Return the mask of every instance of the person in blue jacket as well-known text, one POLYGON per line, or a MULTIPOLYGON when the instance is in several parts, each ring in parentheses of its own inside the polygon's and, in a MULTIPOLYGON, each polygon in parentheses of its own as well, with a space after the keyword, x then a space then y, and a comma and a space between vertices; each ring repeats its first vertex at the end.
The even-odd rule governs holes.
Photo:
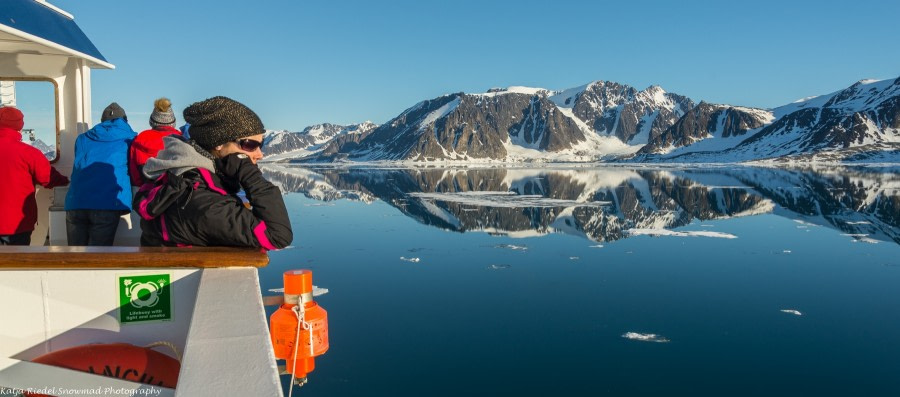
POLYGON ((75 157, 70 185, 65 202, 68 246, 112 246, 120 218, 131 211, 132 193, 128 170, 127 157, 129 146, 137 134, 128 123, 125 111, 114 101, 102 112, 101 123, 76 138, 74 153, 75 157))

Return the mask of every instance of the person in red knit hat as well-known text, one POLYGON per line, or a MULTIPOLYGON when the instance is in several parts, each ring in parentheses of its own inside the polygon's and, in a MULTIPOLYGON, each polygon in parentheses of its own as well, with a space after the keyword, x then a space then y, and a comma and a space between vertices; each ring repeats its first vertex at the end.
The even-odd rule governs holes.
POLYGON ((30 245, 31 237, 37 221, 37 204, 35 198, 35 185, 38 184, 48 189, 58 186, 66 186, 70 180, 58 172, 49 162, 41 151, 23 142, 21 132, 24 125, 24 117, 21 111, 14 107, 0 107, 0 181, 3 181, 4 189, 0 190, 0 245, 30 245))
POLYGON ((163 149, 163 138, 170 135, 182 136, 182 132, 175 128, 176 120, 174 113, 171 108, 171 101, 166 98, 159 98, 154 103, 154 109, 149 119, 150 129, 140 132, 132 143, 129 149, 128 163, 130 180, 133 186, 140 186, 149 181, 142 173, 143 167, 148 159, 155 157, 159 151, 163 149))

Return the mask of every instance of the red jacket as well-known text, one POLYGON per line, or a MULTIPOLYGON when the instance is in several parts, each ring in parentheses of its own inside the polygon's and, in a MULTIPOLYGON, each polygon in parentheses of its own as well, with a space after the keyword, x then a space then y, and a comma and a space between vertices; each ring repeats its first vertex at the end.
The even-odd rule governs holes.
POLYGON ((49 188, 67 185, 70 181, 52 167, 41 151, 21 141, 21 133, 10 128, 0 126, 0 180, 4 187, 0 192, 0 235, 9 235, 33 231, 37 220, 37 206, 34 194, 36 184, 49 188))
POLYGON ((142 174, 142 170, 144 165, 149 158, 156 157, 157 153, 164 148, 162 138, 166 136, 175 134, 181 136, 182 134, 180 130, 167 126, 159 126, 158 129, 149 129, 141 132, 134 140, 129 149, 128 163, 130 180, 133 186, 141 186, 146 182, 146 178, 142 174))

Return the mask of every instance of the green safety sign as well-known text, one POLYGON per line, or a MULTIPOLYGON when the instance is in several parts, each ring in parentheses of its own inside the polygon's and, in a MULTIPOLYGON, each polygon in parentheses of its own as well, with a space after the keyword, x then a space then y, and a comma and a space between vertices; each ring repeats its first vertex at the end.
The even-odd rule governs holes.
POLYGON ((119 306, 119 322, 123 324, 152 321, 168 321, 172 319, 172 309, 173 305, 171 281, 171 274, 144 274, 136 275, 118 276, 119 306))

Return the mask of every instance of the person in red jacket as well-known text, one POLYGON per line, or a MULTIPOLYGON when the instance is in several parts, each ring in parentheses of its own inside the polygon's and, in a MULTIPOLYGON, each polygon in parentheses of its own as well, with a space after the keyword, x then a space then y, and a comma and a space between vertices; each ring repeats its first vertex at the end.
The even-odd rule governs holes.
POLYGON ((141 186, 149 180, 142 174, 143 167, 147 160, 156 156, 159 151, 163 149, 163 138, 170 135, 182 136, 182 132, 175 128, 176 120, 174 113, 171 108, 171 101, 166 98, 159 98, 154 103, 154 109, 149 119, 150 129, 140 132, 131 145, 128 158, 130 179, 133 186, 141 186))
POLYGON ((21 111, 14 107, 0 107, 0 180, 4 187, 0 192, 0 245, 30 245, 32 233, 37 221, 37 204, 35 198, 35 185, 38 184, 48 189, 58 186, 66 186, 70 180, 52 167, 47 159, 41 151, 23 142, 21 132, 24 125, 24 117, 21 111))

